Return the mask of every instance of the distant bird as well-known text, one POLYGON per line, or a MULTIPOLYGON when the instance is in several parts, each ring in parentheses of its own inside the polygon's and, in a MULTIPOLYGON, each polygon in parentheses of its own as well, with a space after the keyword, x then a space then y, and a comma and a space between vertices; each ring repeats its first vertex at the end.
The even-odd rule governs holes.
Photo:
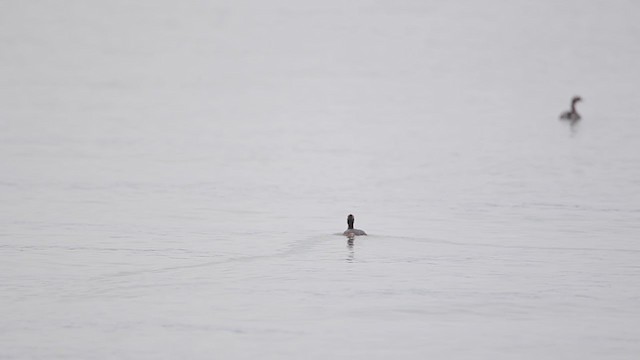
POLYGON ((368 235, 362 230, 358 229, 354 229, 354 223, 355 217, 351 214, 349 214, 347 218, 348 229, 344 231, 343 235, 350 237, 358 236, 363 235, 368 235))
POLYGON ((560 119, 565 120, 570 120, 570 121, 574 122, 581 119, 581 116, 577 113, 576 108, 576 103, 582 100, 580 96, 575 96, 572 98, 571 105, 571 109, 572 110, 563 112, 560 116, 560 119))

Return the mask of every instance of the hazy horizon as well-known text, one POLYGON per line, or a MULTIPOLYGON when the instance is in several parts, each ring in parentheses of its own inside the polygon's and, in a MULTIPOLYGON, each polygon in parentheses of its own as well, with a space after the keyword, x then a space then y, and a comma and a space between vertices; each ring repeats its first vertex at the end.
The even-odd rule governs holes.
POLYGON ((640 87, 640 3, 629 1, 349 1, 300 2, 296 1, 10 1, 0 3, 0 252, 3 258, 0 268, 0 359, 198 358, 337 359, 425 358, 470 359, 630 359, 640 351, 637 308, 640 252, 640 87), (349 244, 341 234, 349 213, 369 235, 349 244), (583 118, 573 128, 558 119, 576 94, 583 98, 576 108, 583 118))

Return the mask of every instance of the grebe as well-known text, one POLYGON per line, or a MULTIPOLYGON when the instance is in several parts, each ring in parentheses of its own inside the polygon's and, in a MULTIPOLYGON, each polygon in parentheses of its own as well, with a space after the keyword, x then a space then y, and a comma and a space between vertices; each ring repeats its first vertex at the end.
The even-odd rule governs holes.
POLYGON ((580 96, 575 96, 572 98, 571 105, 571 109, 572 110, 563 112, 560 116, 560 119, 575 121, 580 120, 580 116, 577 112, 575 107, 577 102, 582 101, 582 100, 580 96))
POLYGON ((368 235, 362 230, 358 229, 354 229, 354 223, 355 217, 351 214, 349 214, 347 218, 348 229, 344 231, 343 235, 350 237, 364 235, 368 235))

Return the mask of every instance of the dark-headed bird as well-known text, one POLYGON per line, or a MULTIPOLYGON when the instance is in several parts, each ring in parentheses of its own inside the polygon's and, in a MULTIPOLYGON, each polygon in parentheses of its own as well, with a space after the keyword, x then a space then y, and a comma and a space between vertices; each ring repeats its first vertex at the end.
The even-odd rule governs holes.
POLYGON ((577 113, 576 108, 576 103, 582 101, 581 97, 579 96, 575 96, 572 98, 571 105, 571 110, 563 112, 560 116, 560 119, 565 120, 575 121, 580 120, 581 116, 577 113))
POLYGON ((350 237, 358 236, 363 235, 367 235, 363 230, 357 229, 354 228, 354 223, 355 219, 353 215, 349 214, 347 218, 348 229, 344 231, 343 235, 350 237))

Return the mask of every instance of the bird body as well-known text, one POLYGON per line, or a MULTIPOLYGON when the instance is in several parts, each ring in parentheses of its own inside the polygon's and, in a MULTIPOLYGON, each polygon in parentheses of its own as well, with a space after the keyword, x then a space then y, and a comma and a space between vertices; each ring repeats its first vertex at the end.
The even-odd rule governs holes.
POLYGON ((348 229, 343 232, 343 235, 350 237, 357 236, 367 235, 365 231, 359 229, 355 229, 354 226, 355 217, 351 214, 350 213, 347 218, 348 229))
POLYGON ((576 108, 576 103, 582 101, 582 100, 580 96, 575 96, 572 98, 571 105, 571 109, 568 111, 563 112, 560 116, 561 121, 562 120, 569 120, 573 122, 574 122, 581 119, 581 116, 577 113, 576 108))

